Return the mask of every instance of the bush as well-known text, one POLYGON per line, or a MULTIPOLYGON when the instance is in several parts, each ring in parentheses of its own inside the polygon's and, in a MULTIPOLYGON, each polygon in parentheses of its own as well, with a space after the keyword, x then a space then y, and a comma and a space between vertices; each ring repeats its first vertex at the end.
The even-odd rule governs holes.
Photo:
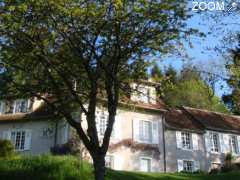
POLYGON ((14 156, 15 152, 14 151, 14 147, 12 143, 10 142, 12 141, 6 140, 0 140, 0 157, 4 158, 8 158, 14 156))
POLYGON ((61 145, 57 145, 51 148, 51 153, 54 155, 76 155, 80 154, 80 151, 79 146, 78 146, 75 144, 77 143, 72 140, 70 140, 70 141, 66 143, 61 145))
POLYGON ((216 168, 214 168, 210 170, 209 174, 219 174, 220 173, 220 169, 216 168))

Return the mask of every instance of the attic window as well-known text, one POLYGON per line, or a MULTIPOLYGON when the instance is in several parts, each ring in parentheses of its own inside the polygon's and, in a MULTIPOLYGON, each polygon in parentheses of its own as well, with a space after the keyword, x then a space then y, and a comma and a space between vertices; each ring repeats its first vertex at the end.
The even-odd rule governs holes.
POLYGON ((28 111, 30 108, 31 103, 30 100, 26 99, 20 99, 16 100, 12 100, 4 101, 0 102, 0 114, 11 114, 20 113, 24 113, 28 112, 28 111))

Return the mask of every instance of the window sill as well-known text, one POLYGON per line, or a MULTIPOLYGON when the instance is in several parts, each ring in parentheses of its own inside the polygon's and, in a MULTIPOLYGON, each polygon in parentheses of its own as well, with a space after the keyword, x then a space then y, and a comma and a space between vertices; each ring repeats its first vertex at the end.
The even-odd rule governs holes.
POLYGON ((220 155, 221 153, 222 152, 218 152, 210 151, 211 154, 220 155))

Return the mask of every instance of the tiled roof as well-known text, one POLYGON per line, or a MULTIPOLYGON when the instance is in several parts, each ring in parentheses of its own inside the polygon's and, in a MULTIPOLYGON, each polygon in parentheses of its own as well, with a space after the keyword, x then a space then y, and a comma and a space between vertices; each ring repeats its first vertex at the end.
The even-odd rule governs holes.
POLYGON ((186 129, 184 130, 200 131, 204 131, 204 128, 202 124, 191 118, 191 116, 190 116, 183 111, 179 109, 172 109, 167 112, 166 111, 165 118, 165 123, 168 128, 181 129, 181 130, 186 129))
POLYGON ((190 115, 197 121, 201 123, 206 129, 215 130, 226 131, 240 133, 240 117, 215 112, 211 111, 203 110, 187 107, 183 107, 183 110, 190 115))
POLYGON ((197 109, 188 107, 183 107, 179 109, 171 109, 166 113, 165 118, 166 126, 167 128, 171 128, 183 130, 197 131, 212 130, 223 132, 227 132, 236 133, 240 134, 240 117, 214 112, 201 109, 197 109))

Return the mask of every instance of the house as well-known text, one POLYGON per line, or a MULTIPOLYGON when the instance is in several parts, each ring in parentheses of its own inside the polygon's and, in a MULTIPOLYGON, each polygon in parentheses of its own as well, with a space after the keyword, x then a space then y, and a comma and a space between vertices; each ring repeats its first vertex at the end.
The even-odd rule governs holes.
POLYGON ((179 109, 171 109, 165 116, 165 127, 164 131, 165 139, 168 143, 165 143, 166 159, 166 172, 179 171, 197 171, 195 170, 209 171, 214 168, 219 168, 223 165, 226 154, 231 153, 238 159, 240 156, 240 117, 234 116, 203 110, 186 107, 179 109))
MULTIPOLYGON (((197 170, 208 171, 213 168, 218 168, 223 164, 225 155, 230 152, 238 158, 240 154, 240 119, 239 117, 208 111, 186 107, 175 109, 170 109, 165 106, 164 103, 156 99, 155 87, 157 84, 150 82, 142 82, 139 84, 132 84, 132 88, 137 90, 132 93, 129 100, 120 102, 112 135, 109 150, 106 157, 106 166, 118 170, 140 171, 163 172, 188 171, 192 172, 197 170)), ((26 154, 36 154, 49 153, 52 147, 66 143, 73 136, 72 129, 63 119, 59 119, 51 110, 47 108, 41 100, 35 99, 25 100, 20 99, 13 101, 2 101, 0 107, 0 138, 4 139, 8 139, 12 141, 16 150, 26 154)), ((97 128, 100 140, 106 129, 108 115, 106 109, 101 105, 97 107, 96 116, 97 128)), ((84 115, 81 115, 83 127, 87 127, 84 115)))

